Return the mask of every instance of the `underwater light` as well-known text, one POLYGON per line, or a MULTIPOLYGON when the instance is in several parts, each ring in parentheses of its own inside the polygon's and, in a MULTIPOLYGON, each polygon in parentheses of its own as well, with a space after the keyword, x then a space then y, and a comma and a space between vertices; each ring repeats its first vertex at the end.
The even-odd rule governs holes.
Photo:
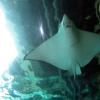
POLYGON ((14 41, 11 35, 11 33, 8 28, 7 25, 6 21, 7 21, 2 8, 1 10, 0 8, 0 75, 4 73, 3 72, 7 69, 8 69, 9 64, 12 62, 17 55, 17 51, 15 46, 14 41))

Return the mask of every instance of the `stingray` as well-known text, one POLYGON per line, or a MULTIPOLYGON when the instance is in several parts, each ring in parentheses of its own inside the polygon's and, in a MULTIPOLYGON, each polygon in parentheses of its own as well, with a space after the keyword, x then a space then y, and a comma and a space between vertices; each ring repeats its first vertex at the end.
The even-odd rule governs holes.
POLYGON ((63 70, 67 70, 74 75, 80 75, 81 73, 81 67, 83 67, 89 63, 93 58, 97 54, 100 52, 100 35, 97 34, 92 32, 85 31, 78 29, 72 21, 67 15, 63 15, 63 17, 58 29, 58 32, 53 36, 47 40, 45 41, 34 50, 33 50, 27 54, 26 55, 24 59, 27 60, 36 60, 41 61, 54 65, 54 66, 63 70))

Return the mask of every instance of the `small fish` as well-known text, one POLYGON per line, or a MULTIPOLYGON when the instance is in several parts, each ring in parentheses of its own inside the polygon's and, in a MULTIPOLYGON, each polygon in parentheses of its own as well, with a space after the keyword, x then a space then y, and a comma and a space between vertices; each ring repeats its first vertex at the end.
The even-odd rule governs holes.
POLYGON ((67 70, 74 75, 80 75, 81 73, 81 69, 79 68, 83 67, 91 61, 94 56, 96 56, 96 54, 100 52, 100 35, 94 33, 81 30, 76 27, 72 21, 66 16, 68 15, 64 15, 63 17, 57 33, 53 36, 47 40, 34 50, 33 50, 26 55, 24 59, 27 60, 37 60, 46 62, 55 66, 63 70, 67 70))

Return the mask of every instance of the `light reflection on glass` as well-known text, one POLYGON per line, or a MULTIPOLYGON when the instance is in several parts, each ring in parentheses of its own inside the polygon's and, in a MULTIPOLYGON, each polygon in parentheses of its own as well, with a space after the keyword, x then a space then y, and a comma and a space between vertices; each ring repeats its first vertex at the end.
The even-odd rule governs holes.
POLYGON ((43 40, 44 38, 44 32, 42 22, 40 26, 40 30, 42 38, 43 40))

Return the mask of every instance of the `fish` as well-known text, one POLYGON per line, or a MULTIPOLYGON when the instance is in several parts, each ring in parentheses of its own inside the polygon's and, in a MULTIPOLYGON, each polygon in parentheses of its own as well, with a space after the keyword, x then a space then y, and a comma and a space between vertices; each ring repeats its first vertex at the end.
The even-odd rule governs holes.
POLYGON ((58 30, 56 34, 45 41, 41 44, 35 49, 30 51, 29 53, 25 55, 24 59, 27 60, 33 60, 42 61, 52 65, 62 70, 66 70, 72 74, 73 75, 81 75, 82 73, 81 68, 88 64, 100 51, 100 35, 93 32, 90 32, 82 30, 76 27, 76 26, 70 18, 65 14, 64 14, 62 18, 62 20, 59 26, 58 30))

